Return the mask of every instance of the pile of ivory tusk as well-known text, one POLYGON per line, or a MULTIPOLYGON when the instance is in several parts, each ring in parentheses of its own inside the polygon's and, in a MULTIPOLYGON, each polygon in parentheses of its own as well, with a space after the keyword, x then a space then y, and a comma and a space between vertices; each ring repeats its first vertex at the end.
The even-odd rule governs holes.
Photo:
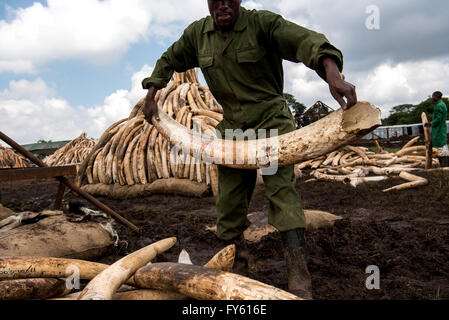
POLYGON ((199 266, 182 263, 150 263, 154 258, 172 247, 176 242, 176 238, 167 238, 154 243, 130 254, 111 265, 73 259, 26 257, 10 257, 0 258, 0 300, 42 299, 73 300, 176 300, 190 299, 213 300, 274 300, 278 299, 291 300, 297 300, 301 298, 275 287, 246 277, 231 273, 235 255, 235 244, 225 247, 203 266, 199 266), (90 280, 82 291, 70 292, 76 289, 80 290, 73 281, 75 272, 79 280, 90 280))
POLYGON ((32 167, 32 165, 28 160, 21 156, 17 154, 13 151, 0 145, 0 169, 19 168, 25 168, 32 167))
MULTIPOLYGON (((343 182, 355 187, 362 183, 389 179, 393 175, 398 175, 409 182, 382 191, 385 192, 396 190, 400 190, 412 188, 428 184, 427 179, 409 173, 425 167, 426 159, 426 146, 412 146, 418 141, 419 137, 416 137, 411 140, 398 151, 393 154, 383 150, 377 142, 377 152, 368 151, 368 148, 359 146, 346 146, 338 150, 312 160, 305 161, 295 166, 296 171, 308 168, 313 169, 311 174, 314 178, 306 181, 310 182, 318 180, 343 182)), ((432 161, 434 166, 439 166, 439 162, 437 158, 439 154, 438 149, 433 149, 433 157, 432 161)))
MULTIPOLYGON (((192 157, 181 150, 177 152, 171 152, 171 144, 160 134, 156 128, 145 120, 142 110, 144 102, 144 97, 136 105, 131 112, 129 117, 113 124, 105 131, 95 147, 81 165, 77 177, 77 184, 80 185, 82 178, 87 175, 88 184, 95 184, 131 186, 141 184, 149 184, 159 179, 185 179, 210 185, 217 174, 215 167, 200 161, 194 161, 192 157)), ((175 73, 166 88, 158 91, 155 97, 157 104, 174 120, 186 127, 208 135, 215 136, 215 128, 223 117, 223 109, 214 98, 208 88, 199 83, 197 71, 192 69, 184 73, 175 73)))
POLYGON ((73 140, 63 147, 59 149, 53 154, 49 156, 44 159, 44 163, 49 166, 61 166, 73 164, 78 164, 84 161, 85 158, 89 155, 90 151, 95 147, 96 141, 92 139, 86 138, 86 133, 82 133, 80 136, 73 140))

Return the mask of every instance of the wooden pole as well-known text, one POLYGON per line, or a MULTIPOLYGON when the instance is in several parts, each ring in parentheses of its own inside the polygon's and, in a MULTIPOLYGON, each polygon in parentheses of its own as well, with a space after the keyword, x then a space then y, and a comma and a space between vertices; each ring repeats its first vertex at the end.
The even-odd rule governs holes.
MULTIPOLYGON (((129 227, 138 233, 140 233, 140 229, 129 221, 124 218, 104 204, 86 192, 77 187, 76 185, 64 177, 56 177, 57 180, 63 183, 72 190, 100 209, 108 214, 123 224, 129 227)), ((49 167, 35 156, 31 153, 18 144, 13 140, 0 131, 0 138, 8 144, 17 151, 27 158, 40 167, 49 167)))
POLYGON ((59 184, 57 193, 54 205, 53 204, 53 209, 56 210, 60 210, 62 205, 62 202, 65 190, 65 184, 62 182, 59 183, 59 184))
POLYGON ((426 169, 431 169, 432 167, 432 138, 429 123, 425 112, 423 112, 422 115, 422 120, 424 131, 425 142, 426 148, 426 169))

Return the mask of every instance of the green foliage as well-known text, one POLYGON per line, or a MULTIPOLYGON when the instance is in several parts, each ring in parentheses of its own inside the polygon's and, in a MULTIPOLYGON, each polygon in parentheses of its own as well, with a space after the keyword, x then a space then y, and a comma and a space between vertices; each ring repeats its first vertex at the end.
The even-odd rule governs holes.
MULTIPOLYGON (((424 101, 417 105, 407 104, 400 105, 395 107, 390 111, 390 115, 386 118, 382 120, 382 125, 387 126, 394 125, 409 124, 422 123, 421 115, 424 111, 427 115, 430 122, 433 117, 433 111, 435 104, 430 97, 424 101)), ((442 98, 448 107, 449 105, 449 98, 442 98)))
POLYGON ((294 96, 288 93, 284 93, 284 96, 287 102, 287 105, 294 110, 295 110, 295 114, 303 114, 306 109, 306 106, 303 104, 297 101, 294 96))
POLYGON ((48 140, 48 141, 41 139, 42 140, 38 140, 37 143, 52 143, 52 140, 48 140))

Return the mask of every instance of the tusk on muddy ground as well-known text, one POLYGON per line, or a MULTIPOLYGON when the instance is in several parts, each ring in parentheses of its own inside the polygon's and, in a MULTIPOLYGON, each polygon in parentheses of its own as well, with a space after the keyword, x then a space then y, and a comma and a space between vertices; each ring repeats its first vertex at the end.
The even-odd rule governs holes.
POLYGON ((203 266, 205 267, 223 271, 230 272, 231 272, 233 265, 234 265, 235 251, 236 250, 235 245, 229 245, 220 251, 209 261, 203 266))
POLYGON ((376 182, 386 180, 390 178, 387 176, 375 176, 373 177, 351 177, 350 180, 350 185, 354 187, 356 187, 360 184, 368 182, 376 182))
POLYGON ((383 190, 383 192, 387 192, 395 190, 397 191, 402 190, 413 188, 421 186, 426 185, 428 184, 428 180, 422 177, 411 174, 405 171, 403 171, 398 175, 403 179, 408 180, 409 182, 399 185, 383 190))
MULTIPOLYGON (((109 267, 109 265, 88 261, 73 259, 56 258, 36 257, 0 257, 0 280, 24 278, 65 278, 76 272, 80 279, 86 280, 90 280, 109 267)), ((128 284, 134 285, 135 282, 129 281, 128 284)))
POLYGON ((178 292, 195 299, 206 300, 302 300, 299 297, 280 289, 246 277, 241 276, 236 274, 203 267, 199 266, 173 263, 156 263, 143 267, 137 271, 134 277, 137 284, 141 287, 178 292))
POLYGON ((49 278, 39 279, 33 278, 31 279, 17 279, 0 281, 0 300, 26 300, 31 299, 35 300, 40 299, 45 299, 63 294, 68 291, 65 280, 49 278))
POLYGON ((141 249, 121 259, 99 274, 85 287, 78 299, 81 300, 110 300, 117 289, 131 277, 137 270, 145 265, 159 254, 171 248, 176 242, 176 238, 172 237, 159 241, 141 249))

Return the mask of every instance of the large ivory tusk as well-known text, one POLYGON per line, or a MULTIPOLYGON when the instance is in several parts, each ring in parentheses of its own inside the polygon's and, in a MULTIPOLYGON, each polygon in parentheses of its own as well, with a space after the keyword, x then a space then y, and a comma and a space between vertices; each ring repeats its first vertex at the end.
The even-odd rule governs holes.
POLYGON ((123 292, 118 292, 113 295, 113 300, 185 300, 190 299, 187 297, 179 293, 171 292, 166 292, 158 290, 144 289, 134 290, 123 292))
POLYGON ((235 245, 229 245, 220 251, 208 262, 203 266, 205 267, 223 271, 231 272, 233 265, 234 265, 235 251, 236 250, 235 245))
POLYGON ((349 150, 354 152, 360 156, 363 160, 368 161, 369 161, 369 159, 368 157, 362 149, 357 147, 349 146, 344 147, 349 150))
POLYGON ((330 181, 332 182, 337 181, 346 183, 350 182, 351 178, 359 176, 358 175, 358 173, 353 173, 346 175, 330 175, 322 173, 318 171, 315 171, 311 174, 317 179, 326 181, 330 181))
POLYGON ((145 265, 157 255, 171 248, 176 242, 176 238, 172 237, 159 241, 141 249, 121 259, 99 274, 85 287, 78 299, 81 300, 110 300, 118 288, 124 283, 140 268, 145 265))
POLYGON ((415 168, 397 167, 389 167, 381 168, 373 166, 371 166, 367 169, 377 175, 387 175, 395 174, 399 173, 403 171, 415 171, 419 169, 415 168))
MULTIPOLYGON (((112 300, 185 300, 190 299, 183 294, 173 292, 148 289, 138 289, 136 290, 132 290, 121 292, 117 292, 113 294, 112 300)), ((50 300, 57 300, 59 301, 64 300, 66 301, 77 300, 81 292, 78 292, 62 297, 47 299, 50 300)))
POLYGON ((375 176, 373 177, 356 177, 350 178, 350 185, 354 187, 356 187, 360 184, 368 182, 377 182, 385 180, 386 180, 390 177, 384 176, 375 176))
POLYGON ((426 147, 424 146, 414 146, 416 147, 411 147, 403 148, 399 151, 394 154, 395 156, 399 157, 403 156, 407 154, 412 154, 415 152, 424 152, 426 151, 426 147))
POLYGON ((139 287, 173 291, 178 292, 195 299, 204 300, 297 300, 301 298, 282 290, 255 280, 232 273, 220 271, 199 266, 173 263, 155 263, 144 267, 138 270, 134 276, 135 280, 139 287))
POLYGON ((65 280, 48 278, 44 279, 35 279, 20 279, 0 281, 0 300, 16 300, 39 299, 46 299, 52 297, 61 295, 67 291, 65 280))
POLYGON ((381 111, 367 102, 360 102, 345 112, 340 109, 312 124, 301 129, 273 138, 244 141, 237 141, 216 139, 203 135, 196 134, 180 124, 159 109, 160 122, 153 118, 152 122, 161 134, 174 145, 178 146, 196 156, 200 156, 203 161, 210 162, 236 168, 249 169, 255 169, 260 167, 285 166, 316 158, 327 154, 351 142, 356 138, 365 135, 381 125, 380 115, 381 111))
POLYGON ((0 257, 0 280, 24 278, 65 278, 75 273, 81 278, 79 279, 90 280, 109 267, 109 265, 98 263, 74 259, 54 258, 28 257, 0 257))
POLYGON ((387 192, 395 190, 397 191, 407 189, 414 188, 420 186, 426 185, 428 184, 428 180, 422 177, 411 174, 405 171, 404 171, 399 174, 401 178, 410 181, 407 183, 401 184, 388 189, 383 190, 383 192, 387 192))
POLYGON ((418 136, 414 138, 405 144, 401 149, 402 150, 406 149, 413 146, 418 140, 419 140, 420 136, 418 136))

